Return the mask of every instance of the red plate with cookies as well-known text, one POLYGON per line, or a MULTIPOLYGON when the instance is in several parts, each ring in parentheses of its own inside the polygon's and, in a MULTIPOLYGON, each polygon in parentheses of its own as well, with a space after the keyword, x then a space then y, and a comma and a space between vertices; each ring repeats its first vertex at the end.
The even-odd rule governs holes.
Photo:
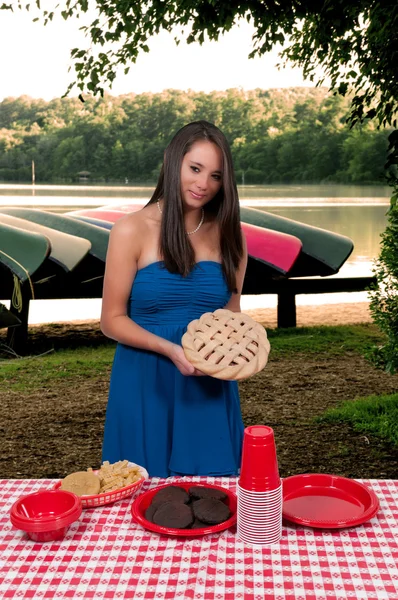
MULTIPOLYGON (((102 493, 90 494, 79 494, 83 508, 92 508, 102 506, 130 497, 140 489, 144 482, 149 476, 147 471, 142 467, 134 463, 128 462, 127 467, 130 469, 137 469, 141 475, 139 479, 128 485, 121 486, 116 489, 111 489, 102 493)), ((60 480, 54 487, 55 490, 61 488, 63 480, 60 480)), ((104 464, 101 469, 92 471, 93 474, 98 475, 104 466, 104 464)), ((111 467, 116 465, 119 463, 115 463, 115 465, 107 465, 111 467)), ((123 463, 128 461, 119 461, 123 463)))
POLYGON ((218 485, 181 481, 151 489, 139 495, 134 501, 131 508, 133 520, 148 530, 163 535, 183 537, 197 537, 219 532, 228 529, 236 524, 237 510, 237 497, 232 491, 218 485), (188 515, 191 509, 192 515, 188 515))

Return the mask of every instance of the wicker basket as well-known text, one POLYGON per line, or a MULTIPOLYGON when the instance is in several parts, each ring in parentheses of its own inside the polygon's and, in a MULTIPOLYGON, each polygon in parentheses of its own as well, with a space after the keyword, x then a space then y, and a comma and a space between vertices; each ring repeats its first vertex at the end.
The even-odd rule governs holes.
MULTIPOLYGON (((147 471, 142 467, 133 463, 129 463, 129 466, 139 466, 142 475, 141 479, 129 485, 119 489, 95 495, 81 496, 82 508, 93 508, 116 502, 131 496, 137 492, 140 489, 144 482, 149 476, 147 471)), ((59 489, 62 482, 60 481, 55 484, 54 489, 59 489)), ((95 474, 99 471, 93 471, 95 474)))

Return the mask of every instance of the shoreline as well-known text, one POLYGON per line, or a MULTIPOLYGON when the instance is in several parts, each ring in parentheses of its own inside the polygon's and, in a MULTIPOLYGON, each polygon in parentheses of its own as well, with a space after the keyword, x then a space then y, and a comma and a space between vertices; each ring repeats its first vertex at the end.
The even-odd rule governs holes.
MULTIPOLYGON (((364 323, 368 323, 373 322, 369 308, 369 302, 363 302, 359 303, 348 303, 313 305, 296 305, 297 327, 324 325, 334 326, 364 323)), ((277 308, 249 309, 241 311, 268 327, 273 328, 277 327, 277 308)))

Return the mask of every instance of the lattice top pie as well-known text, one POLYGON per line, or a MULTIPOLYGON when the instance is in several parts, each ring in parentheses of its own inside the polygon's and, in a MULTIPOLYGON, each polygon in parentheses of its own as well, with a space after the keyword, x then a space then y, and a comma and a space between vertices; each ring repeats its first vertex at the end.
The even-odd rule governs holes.
POLYGON ((182 345, 186 356, 193 366, 204 373, 220 379, 231 380, 238 380, 246 378, 262 370, 267 363, 270 346, 264 327, 245 314, 233 312, 225 309, 219 309, 212 313, 205 313, 200 318, 189 323, 187 331, 182 338, 182 345))

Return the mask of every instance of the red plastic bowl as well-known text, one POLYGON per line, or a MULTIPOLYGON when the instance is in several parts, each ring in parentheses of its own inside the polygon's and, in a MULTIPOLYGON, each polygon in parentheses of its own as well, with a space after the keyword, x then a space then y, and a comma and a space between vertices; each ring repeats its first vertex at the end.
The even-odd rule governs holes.
POLYGON ((197 537, 222 531, 235 525, 237 516, 237 497, 233 492, 226 488, 217 485, 192 482, 187 482, 175 482, 172 484, 159 486, 141 494, 134 501, 131 508, 132 515, 134 520, 148 530, 164 535, 184 537, 197 537), (149 521, 145 518, 145 512, 151 503, 153 497, 159 490, 171 485, 180 487, 188 491, 190 487, 195 486, 205 487, 222 491, 227 495, 225 502, 229 508, 231 513, 231 517, 222 523, 204 528, 190 529, 185 529, 169 528, 157 525, 149 521))
POLYGON ((82 511, 82 506, 80 498, 73 493, 61 490, 44 490, 20 498, 13 505, 10 512, 10 519, 12 524, 17 528, 26 532, 30 538, 36 541, 48 541, 60 539, 64 536, 69 526, 78 519, 82 511))

